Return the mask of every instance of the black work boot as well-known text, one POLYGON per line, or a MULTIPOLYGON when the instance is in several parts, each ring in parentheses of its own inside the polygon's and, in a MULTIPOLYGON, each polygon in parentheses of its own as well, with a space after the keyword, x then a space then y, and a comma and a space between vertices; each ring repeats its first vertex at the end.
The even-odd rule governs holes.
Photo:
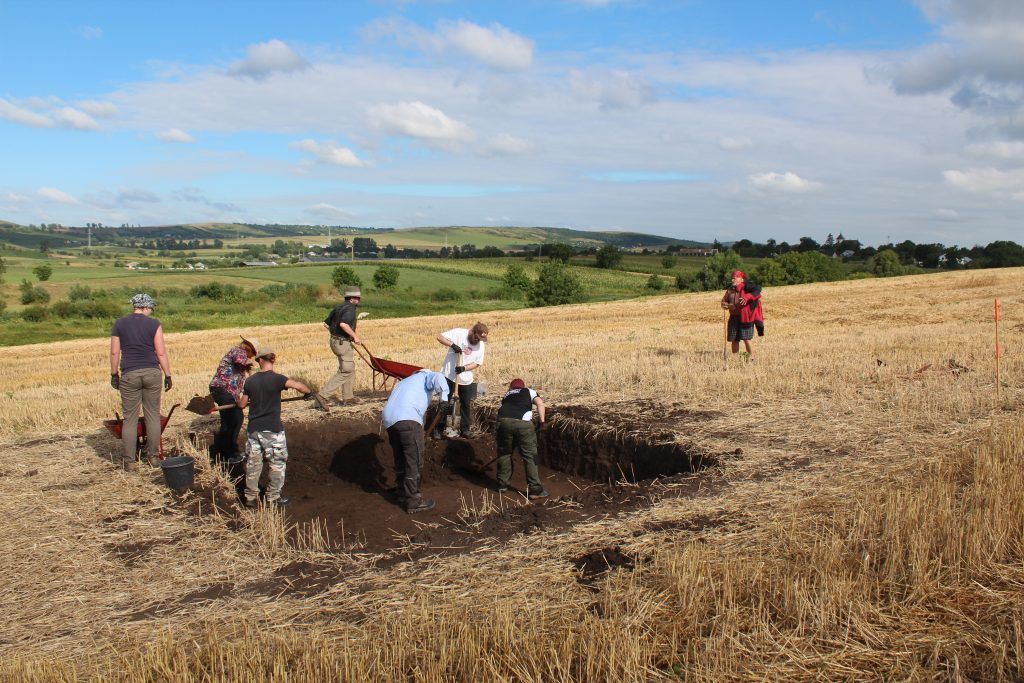
POLYGON ((432 509, 436 506, 435 501, 431 499, 421 499, 410 500, 407 504, 406 510, 408 514, 414 514, 432 509))
POLYGON ((533 489, 528 492, 528 498, 531 500, 549 497, 549 492, 543 487, 537 489, 533 489))

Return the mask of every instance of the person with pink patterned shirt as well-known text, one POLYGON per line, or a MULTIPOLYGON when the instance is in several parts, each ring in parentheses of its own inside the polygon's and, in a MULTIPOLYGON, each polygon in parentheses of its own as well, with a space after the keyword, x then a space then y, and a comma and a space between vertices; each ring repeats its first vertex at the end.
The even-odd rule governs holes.
POLYGON ((238 437, 244 421, 244 412, 237 404, 242 395, 245 381, 252 369, 251 359, 257 356, 259 347, 255 340, 241 337, 241 343, 231 348, 221 359, 209 386, 210 394, 218 405, 236 404, 235 407, 219 411, 221 423, 220 428, 215 437, 210 458, 226 463, 234 463, 242 458, 238 444, 238 437))

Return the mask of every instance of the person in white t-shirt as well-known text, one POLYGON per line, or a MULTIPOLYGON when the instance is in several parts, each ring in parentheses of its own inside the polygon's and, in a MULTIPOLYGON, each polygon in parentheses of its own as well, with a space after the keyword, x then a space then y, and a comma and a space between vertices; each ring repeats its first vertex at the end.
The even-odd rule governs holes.
MULTIPOLYGON (((473 422, 472 403, 476 396, 477 386, 473 372, 483 364, 488 333, 488 326, 478 321, 471 329, 455 328, 439 334, 436 341, 449 348, 440 370, 448 382, 450 394, 454 398, 455 385, 457 380, 460 405, 460 436, 468 437, 473 422)), ((434 438, 442 438, 448 417, 443 415, 434 433, 434 438)))

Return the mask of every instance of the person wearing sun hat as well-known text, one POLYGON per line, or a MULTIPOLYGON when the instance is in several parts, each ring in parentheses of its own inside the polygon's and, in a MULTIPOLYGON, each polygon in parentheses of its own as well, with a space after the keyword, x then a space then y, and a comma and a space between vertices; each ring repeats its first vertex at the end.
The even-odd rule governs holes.
POLYGON ((210 394, 218 405, 235 404, 235 407, 220 410, 220 428, 215 436, 211 452, 211 459, 219 460, 223 463, 236 463, 242 459, 238 444, 238 437, 244 421, 244 412, 237 406, 246 380, 252 368, 251 360, 256 357, 260 349, 259 343, 252 337, 240 336, 241 342, 232 347, 221 359, 209 385, 210 394))
POLYGON ((513 470, 512 459, 513 451, 518 447, 524 466, 528 487, 527 494, 529 499, 545 498, 549 495, 540 480, 536 462, 538 447, 537 432, 545 425, 546 415, 545 404, 536 391, 527 387, 522 379, 517 378, 512 380, 498 410, 496 435, 497 449, 497 490, 502 493, 508 489, 513 470), (539 421, 537 428, 533 424, 533 409, 536 405, 539 421))
POLYGON ((760 307, 760 292, 758 288, 756 297, 751 295, 746 288, 744 271, 737 270, 732 273, 732 283, 726 290, 721 301, 721 307, 729 312, 727 327, 727 341, 731 343, 732 354, 738 353, 740 341, 743 341, 747 357, 753 360, 753 352, 752 341, 754 333, 755 321, 754 315, 759 315, 760 307), (751 308, 751 301, 755 302, 755 307, 751 308))
POLYGON ((135 462, 139 413, 141 408, 145 424, 147 457, 151 465, 159 464, 160 444, 160 396, 161 378, 165 392, 172 388, 171 372, 161 322, 152 316, 156 303, 150 295, 139 292, 129 300, 133 313, 118 319, 112 329, 110 341, 110 382, 112 387, 120 392, 123 413, 121 466, 128 472, 136 469, 135 462))
POLYGON ((328 329, 330 336, 330 348, 338 360, 338 370, 323 387, 321 395, 325 397, 333 396, 336 401, 345 402, 356 402, 353 391, 355 372, 353 345, 363 343, 356 332, 357 320, 357 309, 361 301, 361 293, 358 287, 348 287, 344 294, 344 303, 338 304, 324 321, 324 326, 328 329))

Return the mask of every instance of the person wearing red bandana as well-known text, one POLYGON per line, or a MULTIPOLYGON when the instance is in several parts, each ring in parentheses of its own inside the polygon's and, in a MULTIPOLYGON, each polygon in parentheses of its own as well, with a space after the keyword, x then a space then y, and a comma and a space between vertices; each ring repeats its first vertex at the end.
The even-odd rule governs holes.
POLYGON ((763 315, 761 307, 761 290, 757 287, 748 287, 745 282, 745 272, 737 270, 732 273, 732 283, 725 293, 721 301, 721 307, 729 312, 727 331, 727 339, 731 344, 732 353, 739 353, 739 341, 743 342, 747 356, 753 361, 753 350, 752 341, 756 325, 759 335, 763 337, 763 315))

